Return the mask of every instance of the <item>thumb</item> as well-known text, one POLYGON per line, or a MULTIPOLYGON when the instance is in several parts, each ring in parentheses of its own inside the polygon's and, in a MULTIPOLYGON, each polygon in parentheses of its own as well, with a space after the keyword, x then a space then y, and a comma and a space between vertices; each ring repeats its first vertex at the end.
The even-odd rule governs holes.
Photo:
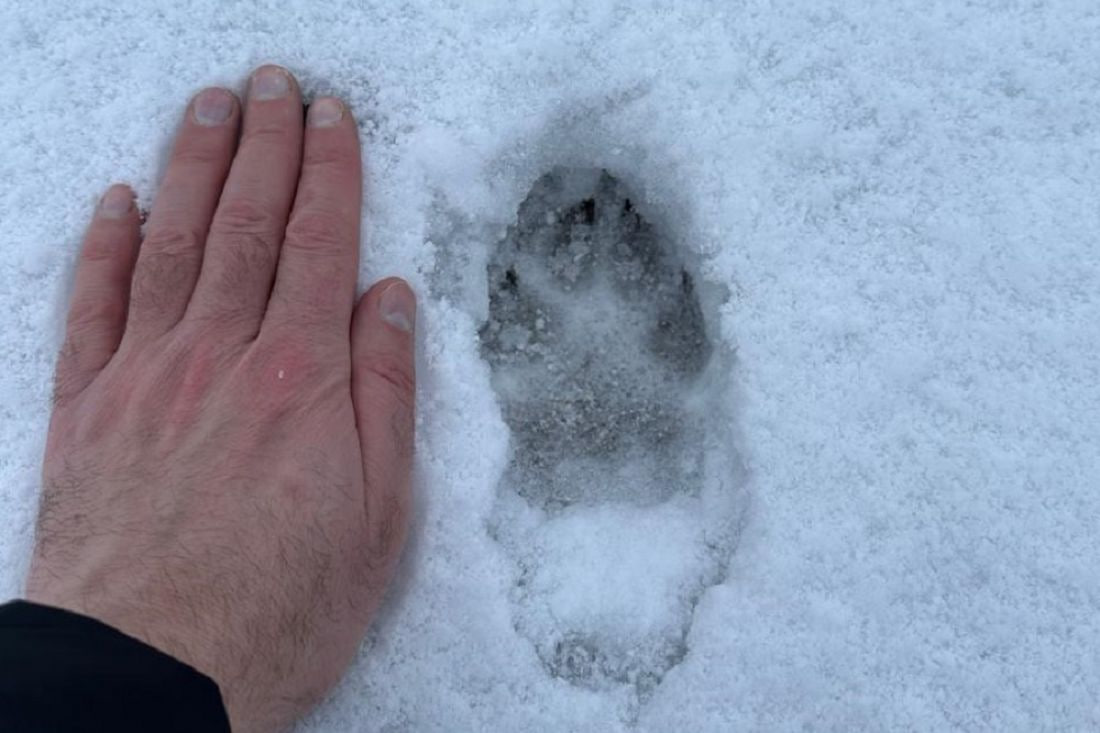
POLYGON ((363 295, 355 309, 352 324, 352 394, 361 447, 365 482, 366 514, 370 545, 381 554, 370 564, 390 570, 395 566, 405 539, 411 501, 411 481, 414 427, 415 368, 414 361, 414 329, 416 317, 416 299, 408 284, 399 278, 388 278, 376 284, 363 295))

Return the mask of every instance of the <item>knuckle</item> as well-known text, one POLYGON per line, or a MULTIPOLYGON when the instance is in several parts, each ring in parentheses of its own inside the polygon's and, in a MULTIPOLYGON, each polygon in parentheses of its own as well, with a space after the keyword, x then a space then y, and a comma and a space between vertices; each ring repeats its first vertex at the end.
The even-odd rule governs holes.
POLYGON ((272 243, 269 237, 253 233, 240 232, 237 236, 231 237, 219 244, 220 256, 224 257, 224 266, 220 268, 227 279, 225 284, 237 288, 246 288, 251 285, 259 273, 268 273, 273 270, 277 256, 277 249, 272 243))
POLYGON ((59 367, 55 374, 51 399, 52 406, 56 409, 65 407, 80 394, 82 384, 72 369, 63 369, 59 367))
POLYGON ((60 407, 80 395, 114 356, 117 344, 107 343, 105 331, 90 327, 83 330, 69 330, 58 352, 53 377, 52 404, 56 407, 60 407))
POLYGON ((378 351, 361 354, 358 359, 358 369, 366 389, 371 389, 373 385, 382 385, 393 398, 397 400, 401 407, 411 411, 415 393, 415 379, 411 360, 395 353, 378 351))
POLYGON ((163 283, 170 282, 172 277, 168 274, 179 270, 166 266, 173 263, 165 261, 160 261, 143 268, 143 275, 135 279, 131 287, 131 309, 130 318, 139 318, 148 312, 157 312, 163 310, 168 302, 163 283))
POLYGON ((126 316, 127 305, 121 297, 86 297, 74 302, 68 321, 68 338, 74 338, 95 335, 108 324, 119 324, 123 322, 126 316))
POLYGON ((273 217, 266 203, 251 196, 237 196, 221 204, 218 209, 214 224, 214 229, 217 233, 231 235, 242 233, 246 234, 257 235, 270 230, 273 217))
POLYGON ((286 156, 289 149, 289 144, 295 137, 296 132, 286 118, 279 116, 271 117, 255 116, 249 121, 246 115, 247 123, 241 139, 241 149, 249 151, 259 157, 274 156, 286 156))
POLYGON ((222 259, 222 270, 230 280, 226 285, 233 287, 246 286, 240 277, 252 278, 257 273, 266 273, 272 270, 278 254, 278 250, 272 217, 262 202, 247 198, 241 198, 225 203, 219 210, 211 235, 211 246, 215 248, 213 254, 222 259))
POLYGON ((354 274, 338 257, 311 256, 287 257, 287 248, 291 241, 289 237, 284 246, 284 252, 276 284, 271 294, 265 322, 272 329, 285 332, 306 332, 314 339, 330 336, 339 337, 346 351, 348 345, 347 324, 355 302, 354 274))
MULTIPOLYGON (((205 342, 219 342, 224 341, 231 345, 240 333, 251 333, 254 329, 256 316, 253 309, 226 298, 217 298, 205 302, 210 307, 189 311, 184 318, 188 328, 188 333, 193 334, 195 339, 205 342)), ((230 282, 229 276, 224 276, 223 283, 230 282)))
POLYGON ((344 298, 338 290, 321 288, 303 288, 281 288, 272 294, 265 327, 275 332, 290 335, 308 334, 312 343, 323 344, 334 341, 347 350, 347 334, 335 325, 346 320, 342 314, 351 310, 351 298, 344 298))
POLYGON ((80 391, 79 373, 77 363, 80 358, 81 350, 79 345, 71 339, 66 339, 59 353, 53 380, 52 403, 54 407, 59 407, 65 404, 80 391))
POLYGON ((172 259, 181 256, 195 257, 202 249, 205 237, 202 233, 193 228, 172 226, 170 227, 158 227, 148 233, 142 245, 142 255, 145 260, 152 258, 166 257, 172 259))
MULTIPOLYGON (((377 513, 366 518, 368 525, 367 541, 371 551, 367 556, 370 560, 361 567, 365 572, 358 581, 370 584, 384 583, 392 573, 407 539, 410 512, 406 502, 397 496, 390 495, 380 502, 377 513)), ((368 490, 382 490, 377 479, 383 474, 372 471, 368 466, 365 471, 368 476, 368 490)))
POLYGON ((288 226, 286 238, 284 246, 317 254, 336 253, 349 241, 349 235, 346 224, 337 216, 328 212, 317 211, 299 214, 292 219, 288 226))
POLYGON ((197 268, 201 257, 203 237, 198 232, 187 229, 169 229, 151 232, 142 247, 131 285, 130 300, 137 308, 161 307, 182 284, 189 282, 197 268))
POLYGON ((211 144, 210 140, 200 139, 181 139, 173 153, 172 166, 184 169, 203 169, 213 167, 220 167, 225 164, 226 152, 223 144, 211 144))

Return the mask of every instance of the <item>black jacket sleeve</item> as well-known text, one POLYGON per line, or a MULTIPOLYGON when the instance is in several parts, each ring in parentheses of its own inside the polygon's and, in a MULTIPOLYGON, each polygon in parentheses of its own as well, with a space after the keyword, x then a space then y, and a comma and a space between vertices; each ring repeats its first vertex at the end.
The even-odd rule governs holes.
POLYGON ((210 678, 166 654, 87 616, 18 600, 0 607, 0 731, 15 733, 108 731, 119 733, 159 731, 229 733, 230 727, 217 685, 210 678))

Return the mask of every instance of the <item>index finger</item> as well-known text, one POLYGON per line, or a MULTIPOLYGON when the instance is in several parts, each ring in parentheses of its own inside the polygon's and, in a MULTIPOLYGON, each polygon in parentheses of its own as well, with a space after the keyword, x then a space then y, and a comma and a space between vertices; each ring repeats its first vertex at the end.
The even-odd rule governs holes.
POLYGON ((280 255, 276 278, 262 329, 306 328, 313 335, 329 335, 347 342, 354 303, 358 269, 362 175, 357 127, 345 105, 335 98, 326 97, 313 101, 308 110, 302 166, 297 192, 280 255))

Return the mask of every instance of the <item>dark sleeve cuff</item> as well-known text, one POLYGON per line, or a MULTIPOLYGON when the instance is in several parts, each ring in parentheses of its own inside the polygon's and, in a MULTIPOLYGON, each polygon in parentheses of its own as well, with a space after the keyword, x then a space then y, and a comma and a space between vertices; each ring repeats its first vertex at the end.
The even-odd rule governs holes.
POLYGON ((217 685, 208 677, 172 657, 97 620, 71 612, 22 601, 0 605, 0 731, 110 731, 117 733, 145 731, 229 733, 230 727, 217 685))

